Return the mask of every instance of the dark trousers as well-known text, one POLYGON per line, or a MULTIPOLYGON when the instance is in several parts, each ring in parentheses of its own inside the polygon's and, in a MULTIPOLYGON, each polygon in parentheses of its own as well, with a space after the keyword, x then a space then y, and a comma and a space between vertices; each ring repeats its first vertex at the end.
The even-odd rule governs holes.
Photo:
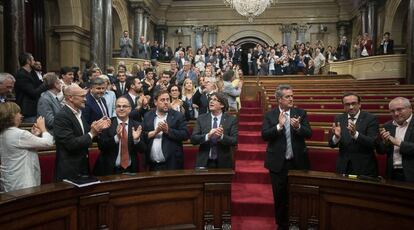
POLYGON ((402 168, 400 169, 393 169, 392 172, 391 178, 392 180, 401 181, 406 181, 403 169, 402 168))
POLYGON ((275 218, 278 225, 278 230, 288 229, 288 198, 289 200, 287 188, 288 179, 287 175, 289 170, 294 168, 294 164, 292 160, 285 160, 283 167, 280 172, 269 171, 271 178, 272 187, 274 202, 275 214, 275 218))
POLYGON ((149 168, 150 171, 161 171, 168 170, 167 164, 164 162, 159 163, 153 162, 151 162, 149 168))
POLYGON ((113 175, 114 174, 118 174, 127 173, 133 173, 131 167, 132 166, 130 166, 126 168, 125 169, 119 166, 115 166, 114 171, 113 175))

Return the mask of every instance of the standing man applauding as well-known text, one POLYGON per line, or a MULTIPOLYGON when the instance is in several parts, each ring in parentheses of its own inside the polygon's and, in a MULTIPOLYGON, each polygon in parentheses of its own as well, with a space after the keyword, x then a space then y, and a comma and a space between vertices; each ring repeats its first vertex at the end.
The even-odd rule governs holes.
POLYGON ((305 142, 305 138, 310 138, 312 134, 311 128, 308 121, 306 112, 302 109, 293 107, 293 91, 290 85, 282 84, 277 87, 276 92, 276 98, 278 102, 278 107, 270 111, 265 114, 262 129, 262 138, 268 142, 266 153, 265 166, 269 171, 271 178, 273 194, 275 205, 275 217, 278 224, 278 229, 288 230, 288 211, 287 206, 288 202, 287 183, 287 179, 288 171, 292 169, 309 169, 309 162, 307 150, 305 142))
POLYGON ((373 176, 377 176, 378 172, 377 161, 375 155, 375 145, 378 134, 378 123, 375 116, 367 112, 361 110, 361 99, 357 94, 350 92, 344 94, 342 100, 345 109, 345 113, 336 116, 332 129, 333 136, 329 141, 329 146, 333 148, 339 147, 339 152, 336 164, 336 172, 342 174, 351 174, 373 176))
POLYGON ((126 172, 134 173, 139 171, 139 163, 137 159, 138 152, 143 154, 146 150, 146 144, 141 136, 142 130, 141 123, 128 118, 131 111, 131 106, 129 100, 123 96, 116 100, 116 117, 112 118, 111 126, 103 131, 99 136, 98 145, 101 152, 96 162, 94 170, 94 175, 105 175, 118 174, 126 172))
POLYGON ((87 91, 81 88, 77 85, 72 85, 67 87, 66 87, 64 92, 66 104, 55 117, 54 128, 54 132, 56 147, 55 176, 56 181, 73 178, 84 175, 89 175, 89 153, 88 148, 92 143, 92 139, 98 135, 103 130, 109 127, 111 123, 110 119, 105 117, 95 121, 89 126, 85 119, 83 119, 81 109, 85 108, 85 104, 87 91))

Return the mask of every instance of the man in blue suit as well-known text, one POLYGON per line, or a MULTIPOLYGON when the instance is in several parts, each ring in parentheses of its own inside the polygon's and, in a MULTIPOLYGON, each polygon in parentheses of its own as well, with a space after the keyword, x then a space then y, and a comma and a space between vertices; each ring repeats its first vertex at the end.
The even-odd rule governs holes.
POLYGON ((82 111, 82 115, 83 117, 89 125, 94 121, 101 119, 103 117, 109 117, 105 99, 103 97, 104 93, 106 89, 106 85, 103 79, 99 78, 98 78, 91 80, 90 87, 90 91, 86 96, 86 102, 85 107, 82 111))
POLYGON ((189 138, 189 134, 186 123, 185 118, 183 114, 174 110, 170 109, 170 97, 168 91, 160 89, 154 97, 154 102, 156 109, 146 113, 143 122, 143 130, 147 140, 147 144, 148 148, 146 152, 146 160, 150 170, 153 171, 183 169, 183 146, 182 142, 189 138))

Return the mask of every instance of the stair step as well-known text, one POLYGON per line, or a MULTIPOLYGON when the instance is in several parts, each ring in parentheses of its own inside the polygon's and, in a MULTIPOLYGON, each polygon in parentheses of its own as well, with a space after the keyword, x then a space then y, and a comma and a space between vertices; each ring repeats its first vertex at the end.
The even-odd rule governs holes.
POLYGON ((238 160, 259 160, 264 161, 265 159, 265 151, 259 151, 252 149, 253 150, 247 149, 241 149, 243 150, 238 149, 235 155, 235 159, 238 160))
POLYGON ((262 123, 261 121, 259 122, 255 121, 257 122, 242 121, 239 121, 239 126, 238 130, 241 131, 261 131, 262 127, 262 123))
POLYGON ((241 216, 232 216, 232 229, 235 230, 259 230, 257 229, 264 230, 275 230, 276 226, 274 217, 261 217, 241 216))
POLYGON ((261 114, 239 114, 239 118, 238 118, 240 122, 260 122, 260 124, 263 120, 263 115, 261 114))
POLYGON ((261 131, 249 131, 243 130, 238 132, 238 141, 241 143, 250 143, 265 144, 266 142, 262 139, 261 135, 261 131))
POLYGON ((245 113, 252 114, 263 114, 262 108, 260 107, 242 107, 240 110, 240 114, 247 114, 245 113))
POLYGON ((236 183, 232 183, 232 215, 239 216, 251 216, 274 217, 274 211, 273 196, 272 189, 270 184, 258 184, 236 183))
POLYGON ((258 101, 241 101, 241 107, 243 108, 256 107, 260 107, 261 105, 262 104, 258 101))
POLYGON ((270 184, 271 182, 270 177, 268 171, 264 166, 264 162, 261 160, 240 160, 236 161, 236 173, 234 177, 233 182, 240 183, 255 183, 270 184))

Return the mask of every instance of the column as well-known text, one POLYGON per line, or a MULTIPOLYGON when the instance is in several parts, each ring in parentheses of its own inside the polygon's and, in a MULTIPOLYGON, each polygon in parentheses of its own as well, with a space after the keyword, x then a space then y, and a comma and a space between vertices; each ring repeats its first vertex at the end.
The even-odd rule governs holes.
POLYGON ((368 3, 368 31, 369 35, 372 40, 373 48, 373 55, 375 55, 376 51, 376 47, 377 47, 376 43, 377 31, 377 12, 376 5, 377 5, 376 1, 372 0, 369 0, 368 3))
POLYGON ((91 61, 96 63, 100 68, 103 68, 104 62, 104 49, 103 51, 104 44, 104 40, 103 17, 103 1, 101 0, 91 0, 91 9, 93 9, 91 15, 91 27, 90 25, 91 31, 91 46, 90 57, 91 61))
POLYGON ((407 26, 407 34, 408 32, 407 41, 407 49, 408 53, 407 58, 407 74, 406 78, 408 84, 414 84, 414 0, 410 0, 409 5, 408 13, 407 26))
POLYGON ((4 66, 5 71, 14 74, 19 67, 18 58, 19 54, 25 51, 25 40, 26 36, 25 23, 25 19, 24 0, 9 0, 4 2, 4 32, 4 66))
POLYGON ((214 45, 214 44, 218 45, 216 44, 217 40, 217 36, 218 28, 216 25, 210 25, 205 28, 205 31, 209 32, 208 33, 208 46, 210 47, 214 45))
POLYGON ((288 48, 292 47, 291 46, 291 32, 293 31, 294 27, 293 25, 289 24, 283 24, 280 26, 280 30, 282 33, 282 43, 287 45, 288 48))
POLYGON ((306 41, 306 32, 308 31, 309 27, 308 25, 298 25, 297 27, 296 25, 297 39, 295 40, 299 40, 300 43, 305 43, 306 41))
POLYGON ((168 30, 167 26, 165 25, 157 25, 156 28, 156 37, 159 42, 160 45, 163 46, 166 40, 166 33, 168 30))
POLYGON ((348 37, 348 33, 350 32, 349 29, 351 25, 352 24, 348 21, 339 21, 337 24, 337 29, 339 40, 341 40, 343 36, 347 36, 348 40, 351 40, 348 37))
POLYGON ((361 24, 362 22, 361 29, 362 33, 367 33, 368 31, 368 14, 367 9, 365 3, 363 6, 362 4, 360 8, 361 20, 361 24))
POLYGON ((134 41, 133 48, 134 52, 133 52, 135 57, 138 56, 138 49, 137 45, 140 41, 140 37, 142 36, 143 20, 144 16, 143 15, 144 11, 143 8, 139 7, 136 7, 134 11, 134 32, 133 43, 134 41))
POLYGON ((148 36, 146 35, 148 35, 147 30, 148 30, 149 16, 150 16, 148 12, 146 12, 144 13, 143 28, 143 35, 145 39, 146 42, 148 40, 148 36))
POLYGON ((197 49, 202 47, 203 41, 203 36, 205 29, 205 27, 203 26, 194 26, 191 28, 194 33, 195 33, 195 49, 193 50, 197 50, 197 49))
POLYGON ((112 53, 113 49, 112 45, 113 41, 112 20, 112 0, 104 0, 104 29, 105 37, 104 35, 105 43, 105 62, 104 60, 105 65, 101 67, 105 69, 103 69, 103 72, 106 72, 107 67, 111 65, 112 65, 112 53))

